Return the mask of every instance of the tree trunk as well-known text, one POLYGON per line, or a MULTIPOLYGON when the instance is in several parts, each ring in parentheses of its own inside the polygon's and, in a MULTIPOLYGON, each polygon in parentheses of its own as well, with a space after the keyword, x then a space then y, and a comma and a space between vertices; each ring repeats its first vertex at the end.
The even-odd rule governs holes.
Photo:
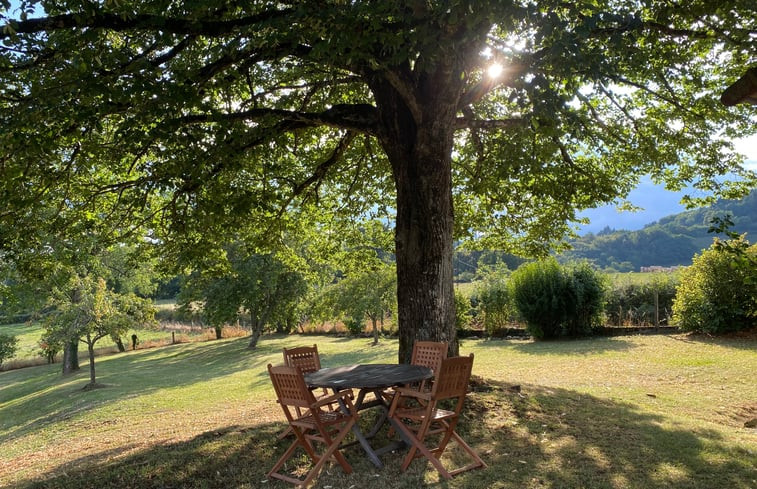
POLYGON ((78 358, 78 339, 72 339, 64 345, 64 350, 62 364, 62 372, 64 375, 72 373, 80 369, 78 358))
POLYGON ((123 342, 120 337, 115 337, 114 340, 119 352, 125 352, 126 350, 125 346, 123 343, 123 342))
POLYGON ((458 102, 462 89, 460 72, 442 62, 435 72, 422 77, 413 93, 417 104, 414 115, 405 103, 405 99, 390 86, 377 79, 372 87, 377 103, 382 131, 379 139, 391 163, 397 192, 395 247, 398 282, 399 362, 409 364, 415 340, 449 341, 449 354, 453 356, 459 354, 455 325, 455 309, 453 285, 453 212, 451 158, 458 102))
POLYGON ((248 346, 249 349, 255 349, 258 341, 262 333, 263 326, 263 322, 257 318, 257 317, 254 313, 250 313, 251 323, 251 337, 248 346))
POLYGON ((92 341, 89 334, 87 336, 87 340, 89 359, 90 384, 90 385, 94 386, 96 384, 95 367, 94 340, 92 341))
POLYGON ((370 318, 372 322, 373 334, 373 345, 378 345, 379 341, 379 334, 377 317, 373 314, 370 318))
POLYGON ((214 328, 217 341, 218 340, 222 339, 222 326, 215 326, 214 328))

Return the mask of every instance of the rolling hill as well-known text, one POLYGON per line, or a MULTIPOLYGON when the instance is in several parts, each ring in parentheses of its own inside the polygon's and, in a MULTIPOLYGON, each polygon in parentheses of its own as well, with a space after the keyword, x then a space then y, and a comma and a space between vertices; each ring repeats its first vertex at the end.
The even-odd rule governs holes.
POLYGON ((595 234, 589 233, 571 243, 573 249, 560 255, 560 261, 579 260, 586 259, 603 269, 613 269, 619 271, 638 271, 640 267, 657 265, 665 267, 690 264, 693 256, 711 245, 713 239, 716 235, 708 232, 712 218, 730 214, 734 223, 733 230, 740 233, 747 233, 747 239, 757 243, 757 190, 739 201, 727 200, 720 201, 710 207, 688 211, 662 218, 636 231, 617 231, 607 228, 595 234))

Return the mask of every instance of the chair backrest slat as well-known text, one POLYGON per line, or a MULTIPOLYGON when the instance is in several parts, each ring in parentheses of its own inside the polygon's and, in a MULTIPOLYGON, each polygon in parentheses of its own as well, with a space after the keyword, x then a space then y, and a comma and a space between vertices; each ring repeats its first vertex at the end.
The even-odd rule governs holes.
POLYGON ((467 394, 468 386, 472 370, 473 360, 473 353, 469 356, 465 357, 453 357, 442 360, 440 368, 435 376, 432 393, 432 397, 437 400, 452 398, 463 398, 467 394))
POLYGON ((303 373, 315 372, 321 368, 320 359, 317 347, 314 343, 312 347, 308 346, 298 347, 288 349, 286 348, 283 349, 284 365, 296 367, 299 367, 303 373))
POLYGON ((416 341, 413 346, 411 364, 427 367, 436 373, 440 366, 442 360, 447 358, 448 348, 448 342, 416 341))
POLYGON ((304 407, 306 408, 315 402, 314 396, 305 384, 302 371, 294 366, 272 366, 269 364, 268 368, 270 377, 278 399, 283 406, 304 407))

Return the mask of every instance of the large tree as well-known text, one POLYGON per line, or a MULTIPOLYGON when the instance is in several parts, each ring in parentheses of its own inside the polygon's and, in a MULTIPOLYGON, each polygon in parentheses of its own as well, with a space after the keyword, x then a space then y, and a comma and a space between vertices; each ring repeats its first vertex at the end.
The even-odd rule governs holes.
MULTIPOLYGON (((17 245, 24 240, 13 233, 19 225, 40 226, 34 215, 38 200, 59 200, 66 210, 122 223, 143 224, 172 249, 200 253, 235 225, 259 230, 268 245, 298 220, 335 221, 394 209, 400 332, 400 360, 408 361, 414 339, 448 340, 456 354, 452 265, 453 239, 534 253, 549 250, 569 231, 579 209, 622 199, 644 173, 677 189, 687 185, 729 193, 720 176, 741 170, 727 139, 755 131, 754 119, 742 108, 725 109, 718 101, 721 90, 740 75, 757 50, 754 0, 675 2, 671 0, 507 0, 265 1, 133 2, 21 1, 22 11, 4 11, 0 50, 0 197, 3 238, 17 245)), ((63 231, 68 224, 50 220, 63 231)))

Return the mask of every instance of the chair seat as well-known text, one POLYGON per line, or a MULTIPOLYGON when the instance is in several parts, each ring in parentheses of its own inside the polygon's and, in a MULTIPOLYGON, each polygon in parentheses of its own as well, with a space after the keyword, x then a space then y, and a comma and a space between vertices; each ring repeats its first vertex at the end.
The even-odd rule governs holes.
POLYGON ((410 419, 421 420, 425 419, 428 417, 434 421, 454 417, 456 412, 443 409, 434 409, 429 416, 425 407, 420 406, 419 407, 399 409, 395 411, 397 417, 410 419))
MULTIPOLYGON (((348 416, 339 411, 321 411, 319 414, 319 419, 322 424, 327 425, 342 423, 343 422, 350 418, 350 416, 348 416)), ((315 418, 312 414, 308 414, 291 422, 291 424, 305 428, 315 428, 317 424, 315 418)))

